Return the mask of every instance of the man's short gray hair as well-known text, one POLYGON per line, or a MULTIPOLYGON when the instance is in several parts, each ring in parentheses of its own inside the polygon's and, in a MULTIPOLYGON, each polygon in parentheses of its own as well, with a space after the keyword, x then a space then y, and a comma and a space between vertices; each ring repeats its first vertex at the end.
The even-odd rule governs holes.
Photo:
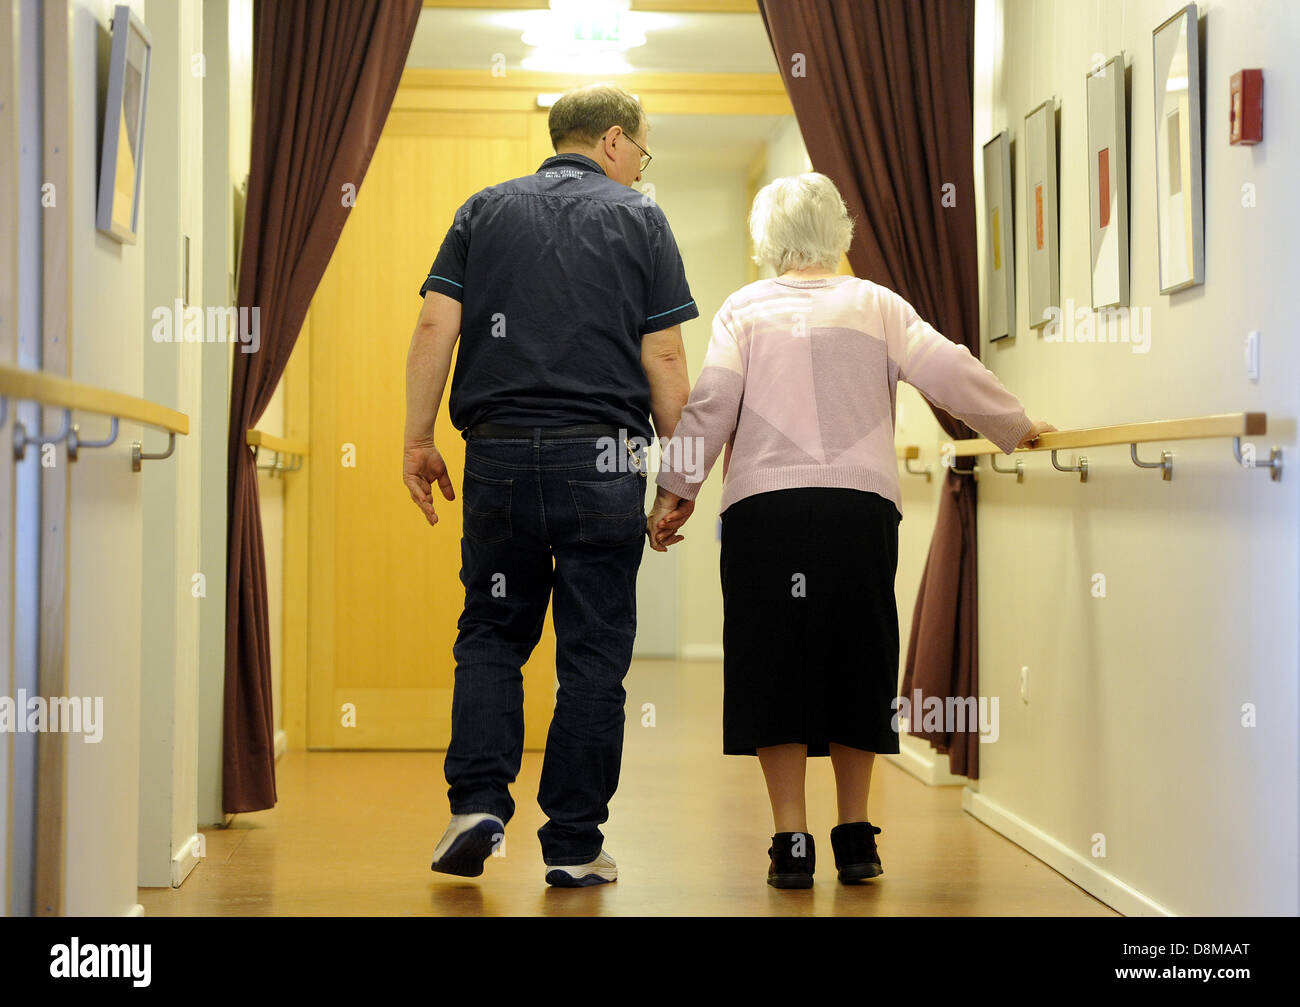
POLYGON ((838 189, 828 177, 819 173, 806 173, 802 175, 775 179, 757 193, 748 220, 754 247, 754 260, 758 265, 770 264, 779 274, 792 270, 820 266, 832 271, 837 269, 842 255, 849 249, 853 233, 853 223, 838 189))
POLYGON ((548 125, 552 146, 558 151, 562 144, 592 147, 614 125, 620 125, 625 133, 634 139, 640 132, 645 113, 638 100, 622 88, 612 83, 597 83, 572 90, 561 96, 551 108, 548 118, 548 125))

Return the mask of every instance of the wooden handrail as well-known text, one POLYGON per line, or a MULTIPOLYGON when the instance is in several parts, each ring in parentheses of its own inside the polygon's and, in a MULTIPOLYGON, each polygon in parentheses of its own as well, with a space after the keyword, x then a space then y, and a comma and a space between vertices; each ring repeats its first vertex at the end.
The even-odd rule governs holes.
POLYGON ((302 440, 279 437, 256 429, 246 431, 246 444, 282 454, 305 456, 309 454, 309 446, 307 442, 302 440))
POLYGON ((86 384, 53 374, 0 364, 0 396, 10 399, 35 402, 45 406, 94 413, 155 428, 172 434, 189 435, 189 419, 187 415, 151 401, 86 384))
MULTIPOLYGON (((1267 414, 1255 412, 1245 412, 1166 420, 1149 421, 1100 427, 1082 428, 1043 433, 1033 447, 1017 448, 1016 452, 1047 451, 1098 446, 1134 444, 1180 440, 1264 435, 1267 431, 1267 414)), ((1002 453, 1001 449, 987 439, 952 440, 955 457, 967 457, 1002 453)))
POLYGON ((911 462, 920 457, 920 448, 916 445, 904 445, 896 444, 896 451, 897 459, 903 462, 904 469, 909 475, 923 476, 928 483, 932 480, 933 466, 927 464, 919 470, 912 467, 911 462))

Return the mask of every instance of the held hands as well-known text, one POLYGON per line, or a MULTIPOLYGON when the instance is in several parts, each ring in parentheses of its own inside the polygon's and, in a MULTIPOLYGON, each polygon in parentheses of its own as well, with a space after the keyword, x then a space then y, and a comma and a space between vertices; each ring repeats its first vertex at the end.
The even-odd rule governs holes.
POLYGON ((433 503, 432 484, 436 482, 444 497, 449 501, 455 499, 454 487, 442 457, 430 438, 407 439, 404 447, 403 470, 403 481, 410 493, 412 499, 423 512, 429 525, 436 525, 438 519, 433 503))
POLYGON ((1031 429, 1016 447, 1032 447, 1042 433, 1051 432, 1058 430, 1053 425, 1040 421, 1034 421, 1031 429))
POLYGON ((684 536, 676 534, 677 530, 688 520, 694 509, 694 501, 678 497, 659 488, 653 505, 647 520, 647 533, 651 548, 660 552, 666 552, 668 547, 683 540, 684 536))

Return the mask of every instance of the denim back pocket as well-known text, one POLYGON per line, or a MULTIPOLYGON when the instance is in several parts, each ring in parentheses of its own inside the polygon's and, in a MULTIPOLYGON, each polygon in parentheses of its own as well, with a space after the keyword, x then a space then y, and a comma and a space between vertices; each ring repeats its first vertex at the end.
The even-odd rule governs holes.
POLYGON ((464 473, 463 490, 463 530, 468 538, 485 543, 505 540, 511 536, 511 521, 510 516, 513 479, 497 479, 480 476, 467 469, 464 473))
POLYGON ((644 534, 646 519, 644 510, 645 478, 635 471, 609 480, 591 481, 568 480, 578 517, 580 539, 584 542, 597 545, 624 545, 636 540, 644 534))

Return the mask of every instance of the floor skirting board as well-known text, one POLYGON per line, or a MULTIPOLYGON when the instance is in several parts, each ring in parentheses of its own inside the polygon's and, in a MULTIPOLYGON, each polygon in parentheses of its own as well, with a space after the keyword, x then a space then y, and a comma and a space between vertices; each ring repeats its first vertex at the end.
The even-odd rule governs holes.
POLYGON ((1016 844, 1107 905, 1127 916, 1171 916, 1175 914, 1104 870, 1093 861, 1066 847, 1057 840, 984 796, 967 788, 962 795, 963 810, 1016 844))
POLYGON ((201 859, 206 841, 202 835, 195 833, 173 856, 171 862, 171 888, 179 888, 201 859))
POLYGON ((928 785, 933 786, 960 785, 967 783, 967 779, 950 773, 947 768, 947 756, 943 755, 928 759, 907 744, 901 744, 899 754, 888 754, 882 757, 928 785))

